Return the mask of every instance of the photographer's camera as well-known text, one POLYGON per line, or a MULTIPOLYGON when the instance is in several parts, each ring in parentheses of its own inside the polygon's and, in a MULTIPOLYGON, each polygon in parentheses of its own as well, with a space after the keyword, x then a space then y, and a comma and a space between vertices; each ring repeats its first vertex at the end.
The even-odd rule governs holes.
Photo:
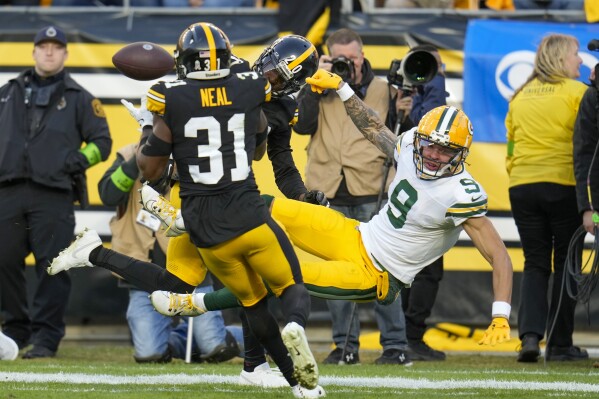
POLYGON ((414 86, 422 85, 431 81, 437 73, 438 67, 436 59, 429 51, 418 51, 410 52, 401 60, 393 60, 390 67, 387 78, 390 84, 396 85, 401 89, 407 92, 412 90, 414 86))
POLYGON ((331 64, 332 62, 331 72, 336 74, 340 76, 345 82, 349 83, 353 82, 354 74, 354 64, 352 60, 342 56, 331 59, 331 64))

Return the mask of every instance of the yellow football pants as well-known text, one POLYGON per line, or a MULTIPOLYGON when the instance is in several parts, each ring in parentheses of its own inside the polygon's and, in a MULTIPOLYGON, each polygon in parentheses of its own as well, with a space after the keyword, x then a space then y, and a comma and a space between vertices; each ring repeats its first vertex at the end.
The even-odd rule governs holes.
POLYGON ((324 298, 366 301, 378 300, 382 302, 393 300, 399 291, 396 280, 391 276, 393 288, 389 289, 390 279, 388 274, 375 268, 367 254, 362 242, 358 226, 360 222, 346 217, 339 212, 322 206, 282 198, 278 198, 273 201, 271 213, 274 219, 283 225, 292 242, 298 247, 323 259, 323 262, 301 262, 301 268, 305 285, 312 295, 324 298), (394 298, 386 298, 390 293, 394 298))
MULTIPOLYGON (((198 248, 191 242, 188 234, 170 238, 167 251, 167 270, 188 284, 195 286, 199 285, 205 278, 208 268, 240 301, 245 306, 252 306, 266 296, 267 292, 264 281, 269 285, 271 291, 278 297, 289 285, 295 284, 294 273, 299 276, 299 261, 288 240, 284 233, 272 229, 281 226, 272 226, 264 224, 240 236, 221 244, 208 248, 198 248)), ((176 207, 180 207, 180 199, 177 184, 171 190, 171 203, 176 207)))

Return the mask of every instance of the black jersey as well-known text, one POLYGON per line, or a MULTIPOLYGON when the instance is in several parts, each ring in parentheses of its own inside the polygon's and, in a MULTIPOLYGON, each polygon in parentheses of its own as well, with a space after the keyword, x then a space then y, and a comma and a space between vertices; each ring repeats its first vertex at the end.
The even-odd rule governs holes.
POLYGON ((231 75, 223 79, 209 80, 186 79, 172 82, 160 82, 152 86, 148 94, 148 109, 160 115, 172 132, 173 142, 173 155, 179 174, 183 216, 193 242, 199 247, 209 247, 238 236, 264 223, 267 219, 268 212, 260 198, 251 167, 255 149, 255 138, 258 128, 262 103, 270 99, 270 84, 255 72, 245 72, 231 75))

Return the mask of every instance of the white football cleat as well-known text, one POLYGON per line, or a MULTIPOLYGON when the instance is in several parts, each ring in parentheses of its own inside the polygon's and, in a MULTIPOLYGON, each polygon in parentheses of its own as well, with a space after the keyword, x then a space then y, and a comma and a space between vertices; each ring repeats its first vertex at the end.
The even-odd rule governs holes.
POLYGON ((313 389, 309 389, 304 387, 300 385, 295 385, 295 386, 291 388, 295 398, 307 398, 314 399, 324 397, 326 397, 326 393, 322 387, 318 385, 313 389))
POLYGON ((11 361, 16 359, 18 355, 19 351, 18 345, 16 343, 13 339, 0 332, 0 360, 7 360, 11 361))
POLYGON ((194 294, 182 294, 165 291, 155 291, 150 294, 151 302, 158 313, 167 316, 186 316, 193 317, 201 315, 207 311, 203 306, 197 306, 194 302, 194 294))
POLYGON ((54 258, 47 270, 48 274, 54 275, 60 272, 79 267, 93 267, 93 264, 89 260, 89 256, 92 250, 102 245, 102 241, 96 231, 86 228, 85 227, 84 231, 77 235, 76 239, 72 242, 70 246, 60 252, 58 256, 54 258))
POLYGON ((263 363, 255 368, 253 372, 247 372, 242 369, 239 379, 239 385, 247 385, 256 386, 264 388, 276 388, 287 387, 290 385, 277 368, 271 369, 268 363, 263 363))
POLYGON ((186 231, 180 209, 175 208, 168 200, 147 184, 144 184, 140 190, 141 200, 143 208, 155 216, 160 220, 165 231, 166 236, 171 237, 179 236, 187 232, 186 231))
POLYGON ((308 388, 312 390, 318 387, 318 368, 314 357, 309 347, 304 328, 295 322, 289 322, 284 328, 281 333, 283 341, 288 350, 294 365, 294 376, 298 381, 302 388, 308 388))

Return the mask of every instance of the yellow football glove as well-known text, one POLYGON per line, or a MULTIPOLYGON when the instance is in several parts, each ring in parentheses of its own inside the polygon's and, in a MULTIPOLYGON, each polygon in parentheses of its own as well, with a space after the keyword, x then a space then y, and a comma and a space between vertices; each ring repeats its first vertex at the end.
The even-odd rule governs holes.
POLYGON ((507 319, 503 317, 495 317, 490 325, 486 331, 482 339, 478 342, 480 346, 481 345, 489 345, 494 346, 499 343, 507 342, 511 339, 510 334, 510 329, 509 324, 507 319))
POLYGON ((318 69, 312 77, 306 78, 306 83, 310 85, 313 92, 316 92, 321 95, 323 91, 327 89, 332 89, 337 90, 339 86, 342 81, 341 77, 333 73, 327 71, 323 69, 318 69))

